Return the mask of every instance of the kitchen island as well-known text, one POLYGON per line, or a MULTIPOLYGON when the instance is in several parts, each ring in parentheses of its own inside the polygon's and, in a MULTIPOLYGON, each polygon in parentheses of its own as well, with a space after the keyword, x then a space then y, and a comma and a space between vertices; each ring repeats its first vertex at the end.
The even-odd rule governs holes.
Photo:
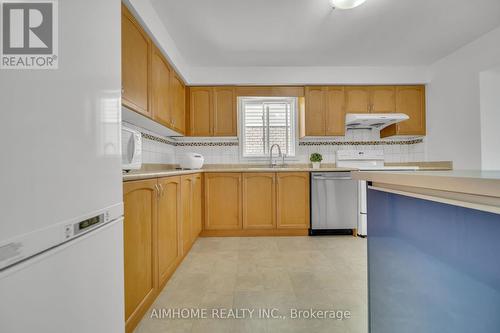
POLYGON ((368 181, 368 257, 370 333, 386 332, 500 332, 500 263, 498 259, 500 244, 496 238, 500 232, 500 172, 469 171, 422 172, 353 172, 353 178, 368 181))

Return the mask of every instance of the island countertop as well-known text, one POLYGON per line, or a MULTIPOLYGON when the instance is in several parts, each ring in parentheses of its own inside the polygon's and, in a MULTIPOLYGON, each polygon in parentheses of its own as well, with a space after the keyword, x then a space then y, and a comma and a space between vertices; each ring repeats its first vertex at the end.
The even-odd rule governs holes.
POLYGON ((363 180, 371 182, 373 186, 386 189, 410 191, 414 193, 429 194, 435 195, 437 192, 442 197, 452 197, 456 198, 459 194, 461 200, 466 200, 471 199, 471 196, 477 197, 481 197, 489 203, 497 202, 500 197, 500 171, 466 170, 452 170, 448 171, 417 171, 413 172, 399 171, 356 171, 352 172, 353 178, 359 180, 363 180))

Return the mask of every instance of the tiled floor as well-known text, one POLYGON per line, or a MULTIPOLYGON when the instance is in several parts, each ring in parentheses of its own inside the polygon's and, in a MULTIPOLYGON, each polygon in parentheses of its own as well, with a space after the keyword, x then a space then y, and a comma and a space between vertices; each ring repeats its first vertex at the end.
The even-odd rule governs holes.
POLYGON ((330 237, 220 238, 199 238, 189 253, 137 328, 135 333, 178 332, 330 332, 367 333, 367 283, 366 240, 347 236, 330 237), (352 319, 290 319, 290 309, 312 309, 321 310, 339 310, 350 311, 352 319), (151 310, 174 309, 208 309, 206 319, 163 319, 151 318, 151 310), (212 319, 212 309, 254 309, 253 318, 237 319, 212 319), (277 308, 284 319, 258 319, 257 311, 263 308, 277 308))

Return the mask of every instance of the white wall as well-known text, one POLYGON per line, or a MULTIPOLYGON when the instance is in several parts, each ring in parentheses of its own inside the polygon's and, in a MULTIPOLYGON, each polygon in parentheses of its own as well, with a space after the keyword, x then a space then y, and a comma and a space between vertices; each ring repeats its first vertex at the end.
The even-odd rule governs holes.
POLYGON ((303 84, 408 84, 427 83, 429 79, 428 71, 427 67, 191 67, 191 84, 196 85, 227 84, 256 85, 263 84, 275 85, 278 84, 284 85, 303 84))
POLYGON ((453 160, 455 169, 481 169, 481 131, 480 108, 480 72, 496 67, 500 64, 500 27, 494 30, 437 62, 430 67, 430 82, 427 89, 427 160, 453 160))
POLYGON ((481 154, 482 168, 489 170, 500 170, 500 83, 500 68, 480 73, 480 99, 481 133, 481 154))
POLYGON ((267 67, 197 67, 189 66, 177 48, 173 39, 164 26, 154 8, 149 0, 124 0, 125 4, 133 13, 188 85, 233 84, 262 85, 266 84, 281 85, 304 84, 386 84, 427 83, 429 78, 426 67, 267 67))

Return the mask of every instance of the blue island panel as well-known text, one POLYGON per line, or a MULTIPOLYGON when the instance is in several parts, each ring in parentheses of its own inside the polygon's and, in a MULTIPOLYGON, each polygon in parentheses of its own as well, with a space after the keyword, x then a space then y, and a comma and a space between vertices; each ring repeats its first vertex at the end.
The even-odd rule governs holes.
POLYGON ((369 189, 368 194, 368 262, 369 296, 369 323, 371 333, 442 333, 446 332, 461 333, 500 333, 500 215, 369 189))

